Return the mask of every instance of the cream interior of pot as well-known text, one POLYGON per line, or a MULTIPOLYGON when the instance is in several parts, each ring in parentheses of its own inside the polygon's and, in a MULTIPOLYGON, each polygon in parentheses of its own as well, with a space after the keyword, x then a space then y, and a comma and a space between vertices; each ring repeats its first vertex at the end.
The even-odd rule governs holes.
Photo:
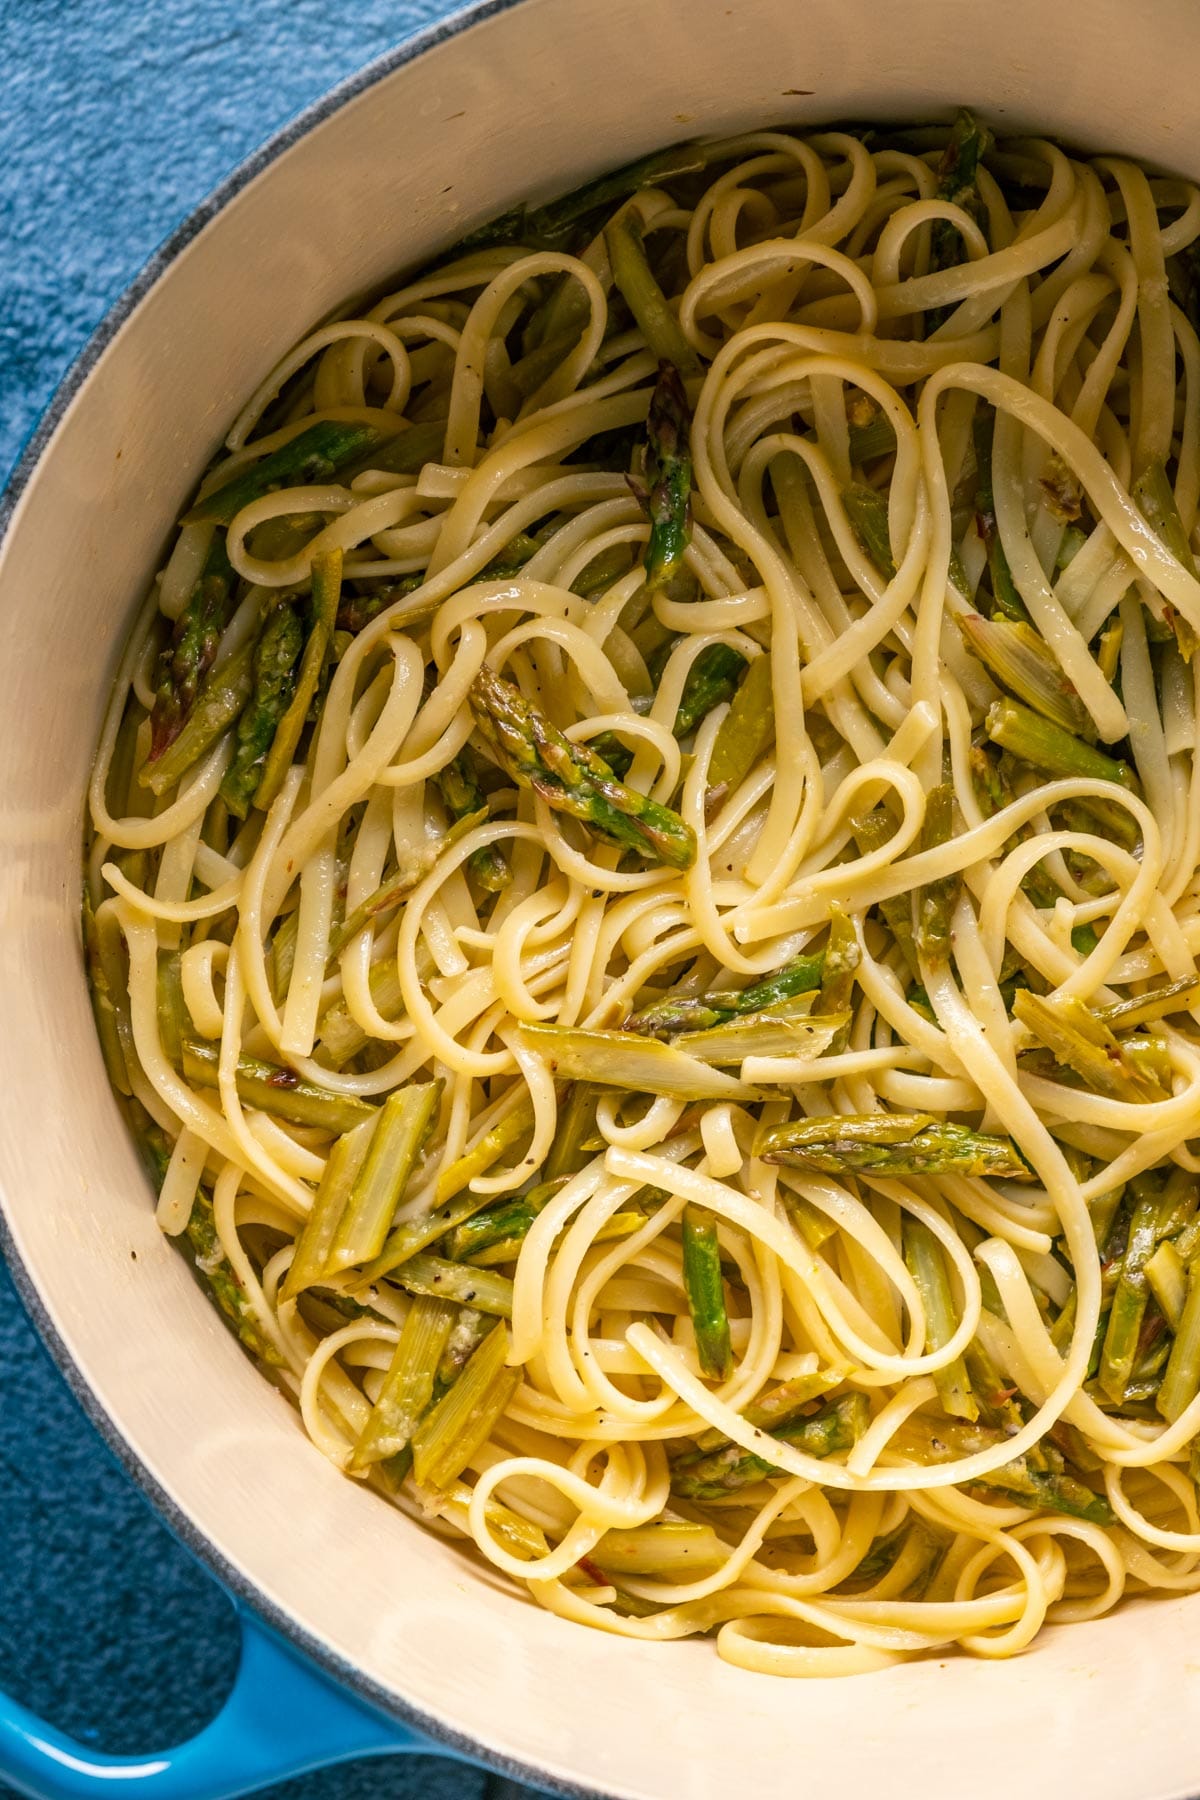
POLYGON ((1079 0, 1058 9, 1034 0, 657 0, 523 0, 430 47, 332 112, 237 192, 176 258, 123 325, 67 408, 16 510, 0 563, 0 1186, 14 1246, 55 1328, 101 1406, 149 1472, 205 1537, 310 1639, 431 1720, 551 1778, 614 1794, 687 1800, 819 1792, 909 1800, 1009 1800, 1015 1788, 1135 1800, 1192 1792, 1200 1776, 1200 1602, 1136 1603, 1097 1623, 1051 1631, 1016 1661, 930 1660, 843 1682, 785 1682, 726 1667, 704 1642, 654 1646, 588 1632, 536 1609, 332 1469, 232 1341, 155 1224, 146 1179, 109 1092, 93 1031, 77 942, 81 797, 118 648, 170 526, 240 403, 281 353, 336 304, 426 256, 522 195, 544 196, 669 141, 775 123, 930 116, 969 103, 1000 129, 1032 128, 1200 175, 1200 14, 1189 0, 1079 0))

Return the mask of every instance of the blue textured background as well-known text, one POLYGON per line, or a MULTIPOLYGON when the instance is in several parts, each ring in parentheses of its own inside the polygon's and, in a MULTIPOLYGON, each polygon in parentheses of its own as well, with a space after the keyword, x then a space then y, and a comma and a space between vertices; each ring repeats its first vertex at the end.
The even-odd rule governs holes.
MULTIPOLYGON (((0 135, 0 477, 5 477, 64 373, 96 325, 154 248, 239 160, 321 92, 416 29, 454 9, 444 0, 363 0, 338 8, 322 0, 0 0, 0 67, 5 73, 0 135)), ((189 1737, 217 1709, 233 1678, 238 1639, 228 1604, 126 1482, 46 1359, 0 1267, 0 1687, 96 1746, 121 1753, 152 1749, 189 1737)), ((348 1765, 270 1790, 279 1800, 520 1800, 529 1790, 447 1764, 401 1759, 348 1765)))

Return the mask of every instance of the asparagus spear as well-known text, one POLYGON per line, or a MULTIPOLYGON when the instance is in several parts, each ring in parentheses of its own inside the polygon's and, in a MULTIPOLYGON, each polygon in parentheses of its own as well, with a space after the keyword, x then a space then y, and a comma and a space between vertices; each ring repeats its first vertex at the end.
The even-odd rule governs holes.
POLYGON ((1174 1243, 1168 1240, 1160 1243, 1145 1265, 1145 1277, 1148 1286, 1172 1331, 1178 1331, 1185 1304, 1187 1287, 1187 1268, 1174 1243))
POLYGON ((1163 1088, 1139 1069, 1112 1030, 1081 1001, 1072 997, 1042 997, 1025 988, 1014 994, 1013 1013, 1048 1048, 1056 1060, 1074 1070, 1095 1091, 1124 1101, 1152 1101, 1164 1098, 1163 1088))
POLYGON ((847 405, 850 460, 859 466, 895 452, 896 444, 895 432, 890 420, 879 405, 864 392, 859 392, 847 405))
POLYGON ((642 453, 640 477, 629 477, 630 485, 652 524, 644 560, 647 594, 654 595, 680 571, 691 536, 691 499, 692 467, 689 442, 691 415, 680 374, 671 360, 661 360, 647 421, 647 441, 642 453))
POLYGON ((665 1043, 622 1032, 600 1031, 536 1022, 522 1022, 516 1027, 525 1047, 545 1057, 558 1077, 596 1082, 636 1092, 673 1096, 685 1100, 744 1100, 760 1098, 755 1089, 665 1043))
POLYGON ((732 700, 729 711, 718 730, 709 766, 709 803, 714 804, 740 785, 771 744, 774 734, 774 710, 770 656, 765 654, 751 661, 732 700))
POLYGON ((263 763, 253 803, 265 812, 278 793, 293 760, 311 708, 323 684, 327 670, 339 605, 343 559, 340 548, 314 556, 312 567, 312 623, 300 663, 292 698, 281 716, 263 763))
POLYGON ((512 1311, 513 1284, 510 1279, 491 1271, 453 1262, 427 1252, 422 1252, 406 1260, 394 1274, 394 1279, 411 1293, 455 1301, 483 1313, 510 1319, 512 1311))
POLYGON ((830 1020, 839 1016, 843 1021, 829 1042, 828 1048, 833 1053, 844 1051, 849 1037, 856 971, 862 961, 854 922, 835 904, 832 908, 822 974, 819 1004, 823 1015, 830 1020))
MULTIPOLYGON (((359 453, 337 470, 343 483, 348 485, 358 474, 371 470, 404 474, 418 474, 427 462, 439 457, 443 448, 447 421, 443 418, 422 421, 405 428, 388 437, 380 436, 377 442, 359 453)), ((418 577, 412 583, 417 586, 423 577, 418 577)))
POLYGON ((176 1068, 180 1067, 183 1038, 195 1029, 183 999, 180 952, 166 953, 159 951, 157 965, 157 1011, 160 1037, 166 1057, 176 1068))
MULTIPOLYGON (((326 965, 327 969, 333 966, 342 952, 369 924, 376 923, 397 908, 427 874, 436 858, 432 850, 414 853, 412 861, 406 868, 397 870, 393 876, 349 913, 331 933, 326 965)), ((275 943, 277 949, 280 940, 277 932, 275 943)), ((286 992, 286 980, 282 988, 286 992)), ((294 913, 288 919, 298 916, 294 913)))
POLYGON ((700 368, 698 357, 685 335, 652 271, 644 247, 641 223, 635 211, 624 210, 606 226, 605 237, 614 283, 624 298, 650 350, 661 361, 671 363, 682 376, 697 375, 700 368))
POLYGON ((381 1111, 366 1160, 353 1185, 332 1240, 324 1271, 326 1277, 375 1259, 383 1249, 394 1215, 402 1200, 418 1158, 434 1120, 442 1084, 436 1081, 402 1088, 390 1094, 381 1111))
POLYGON ((301 653, 304 635, 294 607, 284 602, 272 610, 255 647, 253 659, 253 684, 250 700, 237 722, 235 754, 219 791, 230 812, 244 820, 258 788, 265 759, 295 687, 295 668, 301 653))
POLYGON ((1188 1266, 1186 1296, 1164 1376, 1156 1398, 1157 1409, 1168 1422, 1174 1422, 1200 1391, 1200 1262, 1193 1261, 1188 1266))
POLYGON ((634 1528, 609 1530, 593 1550, 590 1560, 608 1575, 637 1575, 679 1579, 714 1571, 727 1559, 729 1551, 710 1526, 688 1521, 668 1520, 634 1528))
POLYGON ((494 1327, 493 1318, 473 1307, 461 1306, 456 1309, 456 1317, 438 1365, 437 1380, 440 1386, 449 1387, 479 1345, 494 1327))
POLYGON ((1088 729, 1089 716, 1042 637, 1028 623, 1000 618, 988 620, 976 612, 959 619, 959 627, 968 645, 1003 687, 1066 731, 1076 735, 1088 729))
POLYGON ((344 593, 340 597, 336 621, 336 631, 355 635, 380 614, 423 583, 425 576, 421 574, 405 578, 397 583, 375 587, 368 592, 344 593))
POLYGON ((1137 791, 1137 779, 1129 765, 1109 756, 1014 700, 1002 699, 991 706, 985 722, 986 736, 1003 748, 1049 775, 1059 778, 1076 777, 1114 782, 1132 791, 1137 791))
POLYGON ((1098 1373, 1099 1383, 1109 1397, 1117 1404, 1124 1400, 1133 1370, 1148 1299, 1148 1285, 1144 1271, 1156 1244, 1160 1214, 1160 1195, 1152 1183, 1135 1183, 1136 1202, 1130 1223, 1126 1248, 1113 1297, 1098 1373))
POLYGON ((352 460, 386 441, 388 435, 371 424, 324 420, 305 429, 281 448, 259 459, 198 503, 184 516, 182 523, 212 522, 227 526, 246 505, 279 487, 311 485, 327 481, 352 460))
POLYGON ((110 983, 104 964, 93 906, 85 884, 83 903, 83 942, 92 1006, 102 1053, 110 1082, 118 1094, 127 1095, 132 1093, 123 1046, 119 1004, 128 1004, 123 988, 110 983))
POLYGON ((245 1289, 225 1256, 216 1232, 212 1204, 201 1194, 195 1201, 185 1232, 195 1267, 207 1285, 215 1303, 231 1324, 238 1338, 252 1354, 268 1365, 280 1366, 283 1359, 277 1347, 264 1331, 254 1312, 245 1289))
POLYGON ((998 614, 1012 621, 1027 621, 1028 613, 1013 580, 997 528, 992 480, 992 452, 995 423, 995 412, 981 405, 976 408, 972 429, 977 470, 976 527, 987 551, 992 595, 998 614))
POLYGON ((355 1471, 403 1452, 409 1444, 416 1426, 432 1402, 439 1369, 459 1309, 446 1301, 417 1297, 412 1303, 379 1395, 356 1444, 348 1466, 355 1471))
MULTIPOLYGON (((902 1227, 904 1258, 924 1307, 926 1322, 926 1347, 930 1350, 940 1349, 953 1336, 958 1324, 948 1273, 941 1245, 923 1221, 905 1214, 902 1227)), ((935 1373, 934 1380, 944 1410, 948 1414, 973 1421, 980 1415, 962 1355, 935 1373)))
POLYGON ((1010 1139, 976 1132, 955 1123, 937 1121, 929 1114, 881 1113, 866 1115, 835 1115, 790 1121, 761 1129, 754 1153, 769 1162, 832 1173, 859 1171, 891 1176, 951 1173, 1028 1180, 1031 1173, 1010 1139))
MULTIPOLYGON (((377 1115, 377 1107, 354 1096, 336 1094, 303 1079, 291 1069, 242 1055, 237 1061, 236 1078, 237 1091, 243 1104, 295 1124, 341 1133, 377 1115)), ((182 1071, 186 1080, 208 1087, 218 1086, 219 1048, 214 1044, 186 1037, 182 1043, 182 1071)))
POLYGON ((720 1066, 739 1063, 747 1056, 785 1056, 814 1058, 844 1048, 852 1017, 848 1011, 813 1014, 804 995, 760 1013, 742 1015, 713 1027, 681 1033, 673 1041, 676 1048, 703 1062, 720 1066))
MULTIPOLYGON (((924 884, 913 896, 913 939, 919 953, 933 963, 944 961, 949 955, 952 944, 952 916, 961 886, 961 876, 958 872, 924 884)), ((932 849, 951 840, 954 828, 954 796, 952 784, 944 783, 932 789, 927 797, 921 837, 921 850, 932 849)))
POLYGON ((682 1031, 701 1030, 725 1024, 739 1016, 762 1013, 780 1002, 819 989, 823 974, 826 954, 822 953, 800 957, 771 975, 740 991, 711 992, 697 998, 688 996, 668 997, 630 1015, 622 1028, 648 1036, 670 1037, 682 1031))
POLYGON ((368 1156, 377 1121, 377 1114, 373 1114, 338 1137, 331 1146, 324 1171, 308 1216, 298 1236, 294 1253, 281 1293, 284 1300, 292 1300, 324 1279, 329 1253, 353 1186, 368 1156))
POLYGON ((525 699, 517 687, 484 665, 471 685, 470 698, 477 728, 495 759, 519 784, 530 788, 553 809, 577 818, 608 839, 648 859, 680 870, 693 866, 697 851, 694 832, 677 814, 620 783, 605 762, 586 746, 570 743, 540 709, 525 699))
POLYGON ((851 483, 841 492, 842 503, 860 545, 878 569, 889 581, 895 576, 897 567, 891 547, 886 496, 866 483, 851 483))
POLYGON ((518 1246, 527 1234, 539 1212, 562 1184, 562 1179, 540 1184, 523 1197, 491 1206, 463 1221, 448 1238, 447 1253, 455 1261, 475 1261, 498 1247, 518 1246))
MULTIPOLYGON (((1156 457, 1143 471, 1133 486, 1132 493, 1143 515, 1169 551, 1196 580, 1200 575, 1163 463, 1156 457)), ((1179 649, 1185 659, 1189 661, 1197 646, 1197 636, 1188 621, 1173 607, 1164 606, 1165 615, 1175 634, 1179 649)))
POLYGON ((680 176, 699 172, 707 166, 710 157, 704 146, 683 145, 649 155, 592 181, 564 196, 525 214, 525 226, 536 241, 554 242, 565 236, 591 214, 649 186, 656 186, 680 176))
MULTIPOLYGON (((823 1396, 844 1379, 844 1372, 828 1368, 818 1370, 809 1375, 794 1377, 762 1393, 758 1399, 745 1407, 742 1415, 747 1423, 760 1429, 775 1433, 794 1422, 817 1399, 823 1396)), ((717 1429, 713 1428, 701 1434, 695 1441, 697 1451, 706 1453, 726 1446, 730 1441, 717 1429)))
POLYGON ((1112 1029, 1124 1030, 1187 1009, 1200 997, 1200 979, 1194 976, 1185 978, 1108 1005, 1094 1009, 1096 1016, 1112 1029))
MULTIPOLYGON (((897 944, 912 975, 920 974, 913 930, 911 898, 905 895, 898 895, 877 903, 877 909, 897 944)), ((869 813, 852 816, 850 823, 860 853, 865 855, 884 846, 895 835, 896 821, 881 809, 869 813)))
MULTIPOLYGON (((486 817, 486 803, 473 769, 468 751, 464 749, 436 774, 435 779, 451 819, 456 822, 481 813, 486 817)), ((511 870, 503 853, 497 845, 486 845, 472 853, 468 860, 468 867, 480 886, 489 892, 499 892, 511 882, 511 870)))
MULTIPOLYGON (((968 1485, 974 1488, 999 1493, 1023 1505, 1108 1525, 1115 1521, 1106 1499, 1067 1472, 1057 1451, 1043 1470, 1034 1467, 1030 1456, 1016 1458, 968 1485)), ((1002 1443, 1009 1434, 1004 1430, 977 1424, 961 1424, 915 1415, 905 1422, 892 1440, 893 1448, 921 1463, 939 1463, 978 1453, 1002 1443)))
POLYGON ((427 1213, 402 1223, 392 1231, 376 1256, 363 1271, 362 1281, 369 1285, 393 1273, 411 1259, 451 1233, 456 1233, 488 1205, 489 1195, 468 1192, 454 1196, 427 1213))
POLYGON ((689 1203, 684 1209, 681 1221, 684 1283, 694 1330, 701 1372, 712 1380, 726 1381, 733 1370, 730 1331, 723 1284, 716 1223, 711 1216, 689 1203))
MULTIPOLYGON (((746 1485, 779 1472, 776 1466, 761 1456, 743 1451, 739 1445, 734 1444, 700 1457, 685 1456, 672 1469, 672 1489, 678 1496, 697 1501, 720 1499, 746 1485)), ((865 1429, 870 1417, 865 1394, 856 1392, 831 1402, 813 1416, 791 1423, 771 1435, 813 1457, 823 1458, 854 1445, 865 1429)))
POLYGON ((149 761, 155 762, 178 736, 190 716, 204 680, 214 660, 222 633, 230 616, 236 579, 226 553, 224 533, 215 534, 198 581, 174 624, 171 640, 161 653, 157 669, 155 702, 152 714, 149 761))
POLYGON ((520 1381, 520 1370, 507 1368, 508 1332, 500 1322, 478 1347, 451 1388, 417 1426, 412 1438, 414 1477, 421 1486, 441 1492, 450 1487, 486 1441, 508 1405, 520 1381))
POLYGON ((747 666, 746 657, 731 647, 717 642, 702 651, 689 670, 677 710, 673 728, 674 735, 681 739, 688 737, 715 707, 731 699, 747 666))
MULTIPOLYGON (((960 207, 980 226, 986 225, 986 211, 979 192, 977 180, 979 165, 992 146, 991 132, 964 108, 957 116, 938 167, 938 196, 960 207)), ((953 266, 962 260, 962 245, 959 232, 947 219, 937 219, 931 227, 930 270, 953 266)), ((926 332, 932 333, 945 321, 953 308, 947 306, 929 309, 926 332)))
POLYGON ((559 1109, 557 1129, 542 1172, 544 1183, 556 1182, 583 1169, 592 1159, 594 1152, 585 1147, 595 1130, 597 1107, 604 1088, 587 1081, 574 1081, 559 1109))
POLYGON ((255 645, 252 639, 246 643, 218 670, 209 674, 178 733, 172 737, 156 760, 147 762, 138 777, 139 783, 159 797, 169 791, 196 762, 200 760, 238 719, 249 700, 253 689, 253 661, 255 645))
POLYGON ((504 1154, 531 1131, 533 1120, 532 1104, 526 1095, 472 1146, 439 1173, 436 1191, 437 1202, 442 1204, 457 1194, 479 1175, 486 1173, 504 1154))

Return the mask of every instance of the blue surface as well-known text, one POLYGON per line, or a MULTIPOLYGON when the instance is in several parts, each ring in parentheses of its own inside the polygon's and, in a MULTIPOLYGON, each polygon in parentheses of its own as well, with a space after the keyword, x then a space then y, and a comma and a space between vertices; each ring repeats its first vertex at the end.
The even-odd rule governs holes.
MULTIPOLYGON (((320 0, 0 0, 0 64, 5 76, 0 132, 0 480, 6 475, 64 373, 96 325, 154 248, 241 158, 321 92, 416 29, 453 9, 437 0, 360 0, 342 9, 320 0)), ((240 1638, 231 1606, 125 1481, 45 1357, 0 1266, 0 1688, 102 1752, 155 1751, 196 1733, 232 1688, 240 1638)), ((270 1789, 278 1800, 522 1800, 529 1790, 438 1760, 421 1759, 350 1763, 270 1789)))

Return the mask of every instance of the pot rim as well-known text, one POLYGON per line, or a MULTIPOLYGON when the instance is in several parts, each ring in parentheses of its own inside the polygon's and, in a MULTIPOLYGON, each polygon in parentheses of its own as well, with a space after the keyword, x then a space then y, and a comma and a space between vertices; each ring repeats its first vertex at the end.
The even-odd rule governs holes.
MULTIPOLYGON (((499 1752, 432 1717, 376 1681, 308 1631, 237 1568, 156 1479, 121 1430, 63 1340, 41 1296, 33 1274, 16 1245, 0 1193, 0 1250, 20 1299, 48 1355, 112 1456, 182 1545, 207 1568, 227 1594, 249 1606, 281 1636, 356 1697, 476 1766, 575 1800, 615 1800, 607 1791, 572 1781, 499 1752)), ((516 9, 524 0, 471 0, 444 18, 424 26, 321 94, 238 163, 160 244, 96 326, 62 378, 23 447, 0 496, 0 546, 2 550, 21 499, 65 415, 118 333, 191 242, 246 188, 300 140, 362 94, 431 51, 492 18, 516 9)))

